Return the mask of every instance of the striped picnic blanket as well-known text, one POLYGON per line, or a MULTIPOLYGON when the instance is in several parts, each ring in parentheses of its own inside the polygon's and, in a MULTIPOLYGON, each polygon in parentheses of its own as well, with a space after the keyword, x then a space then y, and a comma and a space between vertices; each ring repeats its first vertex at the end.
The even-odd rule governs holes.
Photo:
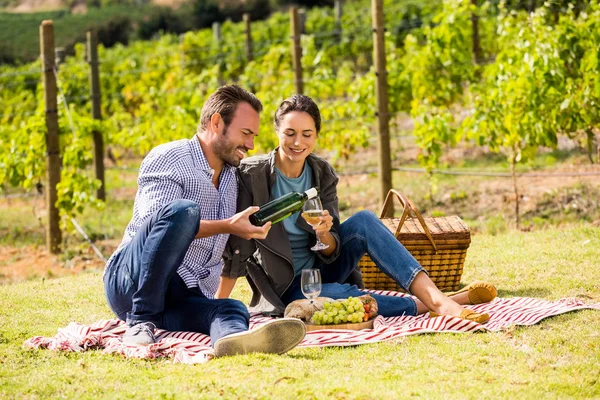
MULTIPOLYGON (((305 338, 298 347, 346 346, 373 343, 421 333, 448 332, 453 333, 499 331, 515 325, 533 325, 545 318, 581 309, 593 309, 600 310, 600 304, 587 304, 580 299, 568 298, 553 302, 531 298, 498 298, 491 302, 467 307, 475 311, 489 313, 491 318, 485 325, 447 316, 430 319, 427 313, 419 316, 403 316, 386 318, 379 316, 375 319, 373 329, 357 331, 324 329, 308 332, 305 338)), ((148 358, 167 357, 178 363, 194 364, 206 362, 214 356, 209 337, 203 334, 191 332, 171 332, 163 330, 157 330, 157 343, 144 347, 122 345, 121 338, 126 329, 125 322, 116 319, 99 321, 90 325, 84 325, 73 322, 66 327, 60 329, 55 337, 33 337, 24 343, 24 347, 69 351, 83 351, 102 348, 105 353, 115 353, 134 358, 148 358)), ((261 325, 271 318, 253 314, 250 321, 250 329, 261 325)), ((375 293, 402 296, 406 294, 386 291, 369 291, 375 293)))

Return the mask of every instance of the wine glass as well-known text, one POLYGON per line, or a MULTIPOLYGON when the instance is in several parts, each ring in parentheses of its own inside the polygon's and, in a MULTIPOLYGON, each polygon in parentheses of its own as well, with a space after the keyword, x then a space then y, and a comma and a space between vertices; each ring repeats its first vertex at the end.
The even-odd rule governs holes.
POLYGON ((321 275, 319 269, 303 269, 301 276, 301 288, 302 292, 307 299, 309 299, 311 304, 314 304, 314 299, 318 297, 321 291, 322 286, 321 281, 321 275))
MULTIPOLYGON (((314 198, 306 201, 303 207, 303 211, 302 216, 306 221, 309 224, 313 227, 320 224, 322 220, 318 219, 323 215, 323 207, 321 201, 319 197, 314 198)), ((326 249, 330 246, 321 242, 317 235, 317 241, 315 245, 309 249, 313 251, 318 251, 326 249)))

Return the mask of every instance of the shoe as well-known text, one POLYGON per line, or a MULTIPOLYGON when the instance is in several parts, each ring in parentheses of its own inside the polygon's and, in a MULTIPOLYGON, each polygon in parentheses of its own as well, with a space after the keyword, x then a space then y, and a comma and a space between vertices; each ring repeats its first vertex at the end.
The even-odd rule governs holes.
POLYGON ((461 293, 468 291, 468 296, 470 304, 474 305, 478 304, 487 303, 491 301, 496 298, 497 294, 497 290, 493 284, 486 282, 478 281, 472 283, 457 291, 445 294, 449 297, 461 293))
MULTIPOLYGON (((490 317, 488 313, 477 313, 471 310, 464 309, 458 317, 454 317, 457 318, 473 321, 478 323, 483 324, 489 321, 490 317)), ((430 318, 434 318, 444 316, 430 311, 430 318)))
POLYGON ((156 327, 152 322, 140 322, 128 328, 122 338, 123 344, 128 345, 146 346, 152 344, 156 342, 154 334, 156 327))
POLYGON ((251 330, 240 332, 226 336, 218 340, 214 346, 215 356, 218 357, 252 353, 259 353, 282 354, 294 348, 304 339, 306 332, 306 328, 304 324, 301 320, 293 318, 281 318, 270 321, 259 327, 251 330))

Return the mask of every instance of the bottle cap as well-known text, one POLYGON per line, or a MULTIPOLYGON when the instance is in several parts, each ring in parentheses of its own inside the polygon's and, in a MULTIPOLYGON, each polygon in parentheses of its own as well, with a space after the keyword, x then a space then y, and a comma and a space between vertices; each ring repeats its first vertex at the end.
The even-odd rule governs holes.
POLYGON ((309 200, 317 197, 318 195, 318 189, 316 188, 310 188, 305 192, 308 197, 309 200))

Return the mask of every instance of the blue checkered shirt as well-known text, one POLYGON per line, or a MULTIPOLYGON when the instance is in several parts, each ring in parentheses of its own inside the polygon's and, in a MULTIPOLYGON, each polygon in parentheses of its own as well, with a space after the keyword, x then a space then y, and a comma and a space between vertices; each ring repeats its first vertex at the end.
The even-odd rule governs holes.
MULTIPOLYGON (((236 204, 238 189, 235 167, 227 165, 222 169, 218 191, 211 181, 214 172, 210 167, 202 151, 198 138, 195 136, 191 139, 184 139, 156 146, 144 159, 140 167, 138 179, 138 189, 134 204, 133 216, 127 227, 122 241, 119 247, 108 261, 107 267, 112 260, 132 239, 145 220, 163 206, 177 199, 185 199, 195 201, 200 207, 200 220, 220 220, 230 218, 236 211, 236 204)), ((198 287, 209 298, 213 298, 219 285, 223 265, 222 254, 228 240, 229 234, 220 234, 214 236, 193 240, 180 267, 177 271, 188 287, 198 287)))

